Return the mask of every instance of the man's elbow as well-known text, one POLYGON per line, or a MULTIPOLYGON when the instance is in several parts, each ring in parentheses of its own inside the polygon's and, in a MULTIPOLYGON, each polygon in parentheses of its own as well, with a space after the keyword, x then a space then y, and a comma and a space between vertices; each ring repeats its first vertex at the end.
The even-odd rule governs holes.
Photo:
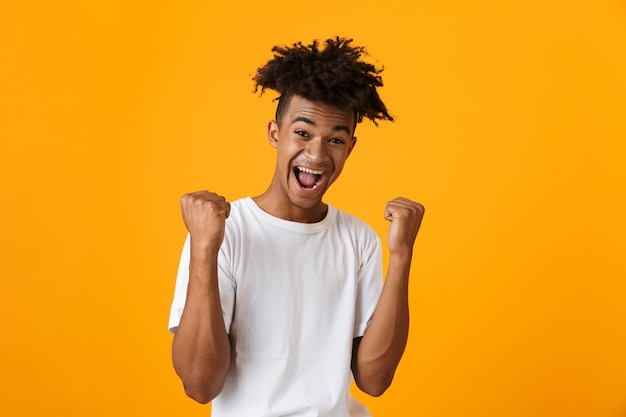
POLYGON ((224 386, 230 363, 228 359, 221 361, 213 362, 200 366, 195 363, 186 362, 175 359, 180 358, 180 355, 173 358, 174 368, 182 383, 186 395, 197 402, 202 404, 206 404, 212 401, 222 390, 224 386))
POLYGON ((223 383, 221 384, 204 384, 183 384, 186 395, 201 404, 207 404, 213 400, 221 391, 223 387, 223 383))
POLYGON ((187 375, 185 378, 181 378, 186 395, 200 404, 207 404, 220 394, 224 386, 226 375, 226 367, 223 372, 203 373, 195 373, 191 375, 187 375))
POLYGON ((356 381, 356 385, 360 390, 369 395, 374 397, 378 397, 385 393, 387 389, 391 386, 393 375, 391 377, 383 378, 372 378, 366 381, 356 381))

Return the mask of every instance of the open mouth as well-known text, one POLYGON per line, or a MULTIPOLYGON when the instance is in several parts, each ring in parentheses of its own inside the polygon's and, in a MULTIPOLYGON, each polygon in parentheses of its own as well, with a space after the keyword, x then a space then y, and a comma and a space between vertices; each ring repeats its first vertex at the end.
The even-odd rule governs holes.
POLYGON ((307 190, 311 190, 316 188, 319 184, 321 182, 324 171, 316 170, 309 169, 304 167, 296 166, 294 169, 294 174, 297 181, 302 188, 307 190))

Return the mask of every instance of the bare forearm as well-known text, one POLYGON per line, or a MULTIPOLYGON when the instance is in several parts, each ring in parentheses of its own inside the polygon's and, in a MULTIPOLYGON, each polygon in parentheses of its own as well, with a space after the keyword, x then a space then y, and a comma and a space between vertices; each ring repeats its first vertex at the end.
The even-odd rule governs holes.
POLYGON ((185 306, 178 329, 174 338, 172 351, 174 368, 181 379, 188 395, 200 403, 206 403, 212 400, 221 390, 230 362, 230 344, 225 328, 222 316, 217 277, 217 254, 205 255, 194 248, 192 243, 192 253, 190 265, 190 275, 185 306))
POLYGON ((389 268, 381 296, 371 322, 360 342, 355 357, 355 363, 353 367, 357 384, 362 390, 372 395, 381 395, 391 383, 393 376, 404 351, 408 336, 409 324, 408 287, 411 253, 408 252, 402 255, 390 255, 389 268))

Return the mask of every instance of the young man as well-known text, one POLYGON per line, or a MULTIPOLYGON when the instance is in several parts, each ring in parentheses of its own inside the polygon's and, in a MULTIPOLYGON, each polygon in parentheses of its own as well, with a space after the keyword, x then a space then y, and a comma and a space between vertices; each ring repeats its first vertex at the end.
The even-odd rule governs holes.
POLYGON ((321 50, 317 42, 274 48, 275 57, 259 69, 254 79, 257 89, 274 89, 280 94, 275 120, 268 123, 269 144, 277 151, 275 172, 267 190, 257 197, 240 199, 231 204, 214 192, 202 191, 184 195, 181 202, 184 223, 189 232, 182 254, 169 326, 174 335, 172 361, 188 395, 202 404, 213 401, 213 417, 312 416, 344 417, 371 416, 365 407, 354 400, 349 391, 352 377, 360 389, 373 396, 381 395, 390 384, 406 344, 408 332, 408 280, 414 242, 425 210, 421 205, 401 197, 387 203, 383 216, 391 222, 388 235, 389 265, 383 287, 381 239, 364 222, 323 202, 325 192, 339 176, 356 143, 355 127, 364 118, 393 120, 375 89, 383 84, 377 68, 360 60, 365 49, 351 45, 351 39, 328 39, 321 50))

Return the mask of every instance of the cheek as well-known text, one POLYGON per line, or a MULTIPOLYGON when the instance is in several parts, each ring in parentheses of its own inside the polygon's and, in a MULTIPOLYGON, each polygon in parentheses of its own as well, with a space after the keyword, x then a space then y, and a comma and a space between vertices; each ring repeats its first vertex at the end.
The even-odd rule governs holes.
POLYGON ((348 157, 348 153, 346 152, 337 152, 333 159, 334 159, 335 168, 336 170, 340 170, 345 164, 348 157))
POLYGON ((290 143, 286 143, 278 149, 277 156, 281 164, 290 164, 291 162, 301 151, 300 147, 295 144, 290 143))
POLYGON ((291 170, 291 165, 293 158, 294 153, 284 148, 278 150, 277 155, 276 165, 276 169, 282 172, 283 174, 288 175, 291 170))

